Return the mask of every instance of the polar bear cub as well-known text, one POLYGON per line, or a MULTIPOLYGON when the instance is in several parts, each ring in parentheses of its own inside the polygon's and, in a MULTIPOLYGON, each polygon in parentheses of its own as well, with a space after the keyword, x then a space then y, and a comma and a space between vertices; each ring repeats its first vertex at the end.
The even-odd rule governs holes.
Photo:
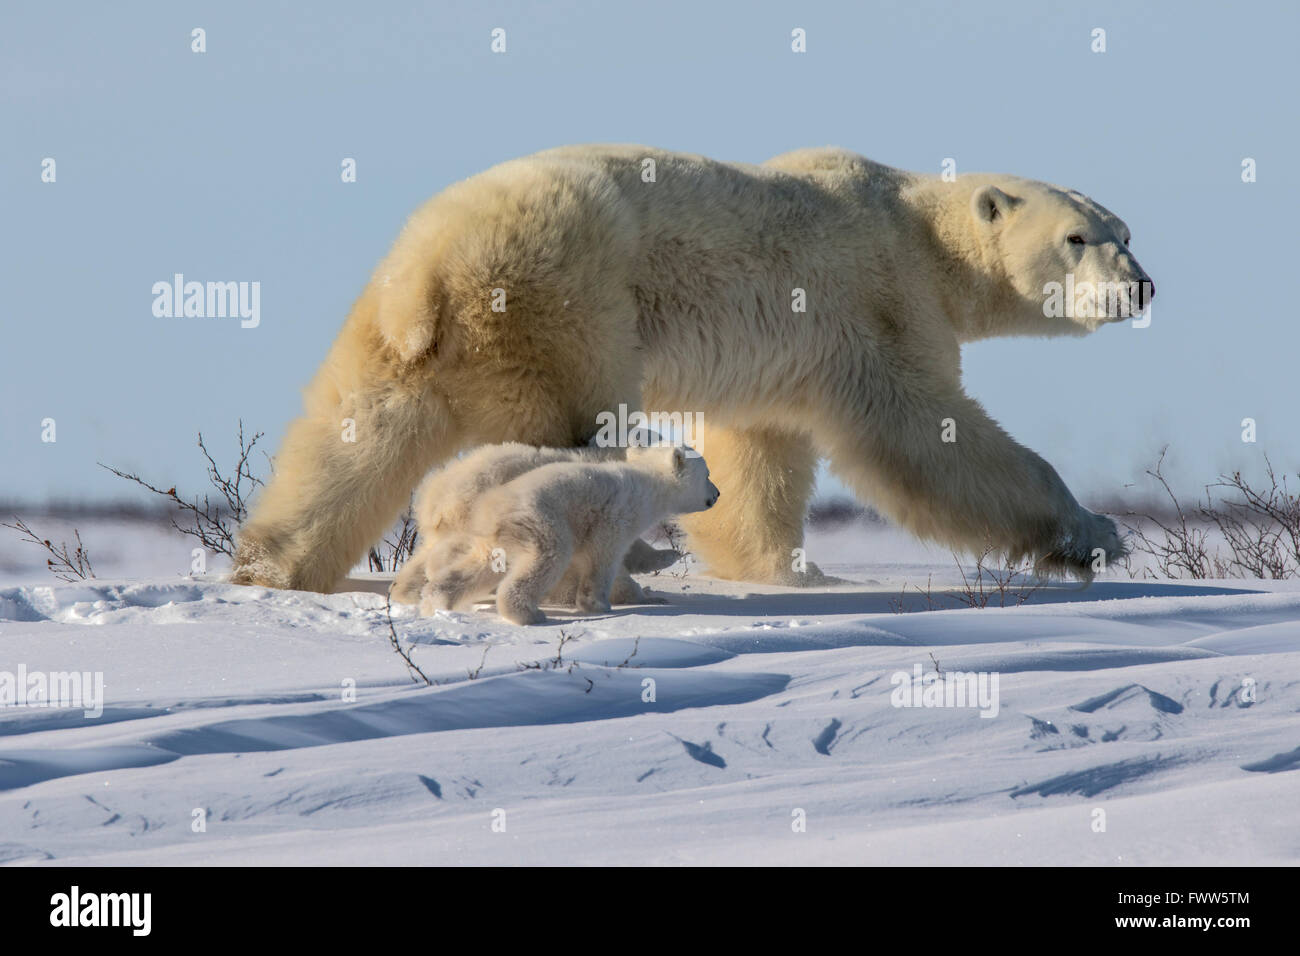
MULTIPOLYGON (((625 449, 616 447, 552 448, 508 442, 480 448, 440 470, 431 473, 417 492, 414 508, 419 541, 415 552, 398 573, 391 592, 394 601, 418 605, 425 582, 429 559, 441 538, 466 531, 474 508, 483 494, 543 465, 566 462, 623 461, 625 449)), ((680 555, 672 549, 656 549, 637 538, 623 561, 628 571, 642 573, 660 570, 676 562, 680 555)), ((625 571, 616 578, 613 596, 614 603, 634 603, 648 599, 639 586, 625 571)), ((571 582, 565 579, 552 597, 559 603, 571 602, 573 597, 571 582)))
POLYGON ((610 610, 610 593, 625 552, 646 529, 673 515, 710 509, 719 498, 704 459, 677 446, 629 447, 626 461, 570 461, 545 464, 481 495, 472 507, 464 532, 441 536, 425 554, 421 611, 462 608, 496 588, 500 616, 516 624, 536 624, 545 620, 539 605, 571 568, 575 581, 575 608, 586 613, 602 613, 610 610))

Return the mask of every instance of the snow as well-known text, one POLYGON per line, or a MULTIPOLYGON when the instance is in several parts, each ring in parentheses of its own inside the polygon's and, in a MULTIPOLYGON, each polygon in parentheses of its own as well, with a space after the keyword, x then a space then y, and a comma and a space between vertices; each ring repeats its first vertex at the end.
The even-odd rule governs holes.
POLYGON ((808 557, 851 583, 803 591, 721 582, 679 567, 639 580, 665 602, 589 617, 556 610, 545 627, 511 627, 485 607, 426 618, 394 605, 394 628, 435 687, 414 681, 390 644, 382 575, 358 575, 344 592, 326 595, 230 586, 220 572, 190 576, 191 541, 152 525, 100 522, 81 526, 100 579, 58 583, 30 545, 0 542, 0 670, 103 672, 106 701, 97 720, 74 708, 0 708, 0 861, 21 864, 656 864, 1294 864, 1300 860, 1300 586, 1295 582, 1155 582, 1112 573, 1089 588, 1044 586, 1022 606, 963 608, 946 595, 962 580, 950 557, 877 525, 810 533, 808 557), (996 717, 972 707, 895 707, 895 684, 919 666, 924 673, 980 672, 997 680, 996 717), (929 580, 936 611, 918 595, 929 580))

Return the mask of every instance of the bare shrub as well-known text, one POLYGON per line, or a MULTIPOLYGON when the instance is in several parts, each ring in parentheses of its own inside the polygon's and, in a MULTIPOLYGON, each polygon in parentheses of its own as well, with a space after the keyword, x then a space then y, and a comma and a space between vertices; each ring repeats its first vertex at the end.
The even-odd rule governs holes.
POLYGON ((1171 509, 1168 517, 1162 518, 1148 512, 1127 511, 1124 516, 1138 521, 1122 523, 1131 536, 1133 549, 1151 556, 1160 575, 1169 578, 1205 579, 1214 576, 1215 567, 1211 554, 1209 534, 1204 527, 1188 516, 1202 509, 1189 509, 1179 502, 1162 471, 1168 447, 1161 451, 1153 469, 1146 470, 1146 474, 1156 482, 1168 500, 1171 509))
POLYGON ((1174 579, 1239 578, 1282 579, 1300 576, 1300 497, 1290 491, 1285 476, 1279 476, 1266 455, 1265 485, 1253 486, 1238 470, 1205 487, 1205 501, 1188 504, 1179 501, 1162 473, 1168 447, 1162 450, 1154 468, 1147 471, 1169 503, 1165 518, 1150 513, 1155 510, 1125 512, 1125 527, 1132 537, 1134 550, 1151 556, 1158 576, 1174 579), (1220 548, 1215 534, 1227 548, 1220 548))
POLYGON ((1277 475, 1270 460, 1265 456, 1267 484, 1257 488, 1248 484, 1239 471, 1220 476, 1220 480, 1207 488, 1207 506, 1214 487, 1235 493, 1235 499, 1224 498, 1216 508, 1212 506, 1201 509, 1202 516, 1217 527, 1232 553, 1226 563, 1227 577, 1239 576, 1280 579, 1300 576, 1300 495, 1290 493, 1285 476, 1277 475))
POLYGON ((557 653, 554 659, 542 661, 518 662, 517 667, 519 671, 534 670, 541 670, 546 671, 563 669, 570 674, 574 668, 581 667, 577 661, 564 661, 563 656, 563 651, 566 644, 576 639, 578 635, 568 633, 561 627, 558 637, 557 653))
POLYGON ((89 555, 79 535, 79 530, 73 528, 76 541, 76 549, 70 553, 67 543, 63 541, 57 549, 51 541, 38 535, 22 520, 15 515, 13 524, 0 523, 4 527, 10 528, 20 533, 26 541, 43 548, 47 553, 47 567, 58 579, 69 582, 95 577, 89 555))
POLYGON ((631 661, 638 654, 641 637, 639 634, 635 639, 633 648, 621 663, 616 666, 616 670, 622 669, 630 666, 639 667, 639 665, 631 665, 631 661))
POLYGON ((482 656, 478 665, 472 669, 467 669, 467 676, 469 680, 477 680, 481 674, 482 670, 485 665, 487 655, 491 648, 491 644, 485 644, 482 656))
POLYGON ((411 557, 415 550, 418 534, 412 506, 408 506, 395 525, 389 536, 370 548, 368 552, 368 567, 371 572, 395 572, 411 557))
POLYGON ((202 433, 198 432, 198 446, 205 459, 208 478, 218 497, 205 492, 201 502, 197 494, 190 500, 178 494, 175 485, 165 490, 151 484, 136 474, 125 472, 101 462, 100 466, 121 478, 128 480, 173 503, 180 513, 183 525, 174 516, 170 524, 180 533, 196 538, 207 549, 233 557, 235 552, 235 533, 248 515, 248 501, 255 489, 263 485, 263 480, 253 472, 250 460, 255 446, 265 433, 258 432, 246 441, 241 418, 238 430, 239 454, 232 471, 223 473, 206 446, 202 433))
MULTIPOLYGON (((683 578, 690 574, 690 567, 694 560, 693 553, 685 548, 685 533, 679 526, 672 522, 666 521, 659 525, 655 530, 651 543, 657 545, 662 540, 678 557, 678 561, 682 566, 682 570, 673 572, 674 577, 683 578)), ((652 572, 652 576, 657 576, 661 573, 659 569, 652 572)))
POLYGON ((954 553, 954 559, 962 576, 963 586, 954 597, 960 604, 973 608, 985 608, 996 599, 998 607, 1023 605, 1042 585, 1034 574, 1032 563, 1018 564, 1007 559, 991 561, 995 551, 992 546, 986 546, 982 553, 977 556, 973 575, 969 575, 958 557, 954 553))
MULTIPOLYGON (((927 576, 927 586, 923 592, 918 586, 912 585, 918 594, 926 600, 927 610, 934 610, 937 606, 937 602, 932 592, 932 574, 927 576)), ((905 603, 908 586, 905 582, 898 599, 891 599, 889 603, 894 613, 904 613, 906 609, 905 603)))
MULTIPOLYGON (((939 598, 946 598, 958 606, 973 608, 1019 606, 1025 604, 1043 585, 1034 573, 1032 562, 1018 564, 1004 558, 995 560, 996 548, 987 545, 977 557, 973 573, 968 572, 955 552, 953 557, 962 579, 962 585, 953 593, 935 594, 932 589, 932 576, 927 577, 926 589, 913 588, 926 602, 927 610, 934 610, 940 607, 939 598)), ((905 584, 898 599, 891 599, 890 606, 894 613, 904 613, 906 609, 907 585, 905 584)))
POLYGON ((426 686, 433 686, 438 683, 430 679, 412 659, 409 652, 403 647, 397 634, 391 612, 391 587, 389 592, 386 596, 385 610, 390 644, 394 650, 403 661, 414 682, 423 681, 426 686))
MULTIPOLYGON (((550 660, 542 661, 518 662, 516 666, 519 671, 550 671, 563 670, 571 675, 575 669, 582 669, 579 661, 565 661, 563 657, 563 650, 565 645, 580 635, 570 634, 561 628, 559 635, 556 658, 550 660)), ((590 694, 596 685, 592 678, 581 675, 586 682, 585 694, 590 694)), ((633 651, 624 662, 614 669, 620 669, 629 662, 639 646, 639 637, 633 651)))

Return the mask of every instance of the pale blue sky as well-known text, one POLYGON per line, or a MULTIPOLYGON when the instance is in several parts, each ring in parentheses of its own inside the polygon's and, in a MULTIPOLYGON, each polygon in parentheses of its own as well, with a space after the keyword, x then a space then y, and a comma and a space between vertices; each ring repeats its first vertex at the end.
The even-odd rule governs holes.
POLYGON ((629 141, 753 162, 799 146, 835 144, 898 167, 937 172, 947 156, 963 171, 1002 171, 1084 190, 1129 223, 1135 252, 1160 289, 1149 329, 1112 326, 1085 340, 1001 340, 966 350, 967 388, 1019 439, 1046 456, 1085 500, 1111 496, 1170 442, 1174 467, 1192 490, 1223 468, 1253 469, 1264 451, 1293 471, 1300 463, 1300 430, 1294 422, 1300 327, 1292 295, 1300 182, 1289 165, 1300 152, 1296 120, 1298 4, 960 2, 334 3, 7 3, 0 32, 0 279, 4 302, 0 359, 0 498, 128 497, 131 489, 93 464, 100 459, 194 489, 204 481, 193 437, 200 427, 220 452, 232 447, 236 419, 265 430, 273 448, 353 300, 411 209, 448 184, 503 160, 568 142, 629 141), (154 318, 151 286, 179 271, 194 279, 261 281, 261 327, 241 330, 237 320, 154 318), (507 29, 508 53, 489 52, 491 28, 507 29), (1259 444, 1241 443, 1240 421, 1258 420, 1259 444), (791 28, 807 30, 808 53, 790 53, 791 28), (1242 157, 1258 160, 1258 183, 1241 183, 1242 157), (358 183, 340 183, 342 158, 357 159, 358 183), (206 28, 208 52, 190 53, 190 30, 206 28), (1108 53, 1090 52, 1092 28, 1107 29, 1108 53), (40 182, 42 158, 56 158, 57 184, 40 182), (43 418, 57 420, 57 444, 40 442, 43 418))

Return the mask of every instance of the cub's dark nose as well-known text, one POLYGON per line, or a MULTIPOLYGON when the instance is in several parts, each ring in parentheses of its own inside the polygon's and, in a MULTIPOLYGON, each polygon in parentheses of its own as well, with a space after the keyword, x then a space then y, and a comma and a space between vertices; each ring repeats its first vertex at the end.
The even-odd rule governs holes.
POLYGON ((1154 297, 1155 291, 1154 283, 1147 276, 1138 282, 1138 293, 1137 306, 1139 312, 1144 311, 1151 303, 1154 297))

